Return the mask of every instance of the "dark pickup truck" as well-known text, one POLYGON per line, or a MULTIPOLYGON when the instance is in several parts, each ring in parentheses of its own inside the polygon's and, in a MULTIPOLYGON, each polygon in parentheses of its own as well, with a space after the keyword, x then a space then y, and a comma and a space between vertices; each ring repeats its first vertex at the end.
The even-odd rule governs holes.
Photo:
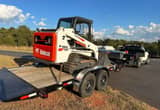
POLYGON ((126 58, 126 64, 130 66, 134 66, 139 67, 143 64, 148 64, 150 62, 149 58, 149 54, 145 49, 143 46, 137 45, 128 45, 124 46, 119 49, 120 51, 124 51, 126 53, 124 57, 126 58))

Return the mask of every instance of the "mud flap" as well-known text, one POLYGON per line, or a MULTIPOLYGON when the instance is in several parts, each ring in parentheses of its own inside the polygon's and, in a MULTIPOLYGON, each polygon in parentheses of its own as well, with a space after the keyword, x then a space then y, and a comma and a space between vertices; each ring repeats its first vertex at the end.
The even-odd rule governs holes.
POLYGON ((9 71, 5 68, 4 68, 0 70, 0 100, 3 101, 9 101, 17 98, 23 95, 31 93, 35 91, 36 90, 33 86, 21 79, 11 72, 9 71))

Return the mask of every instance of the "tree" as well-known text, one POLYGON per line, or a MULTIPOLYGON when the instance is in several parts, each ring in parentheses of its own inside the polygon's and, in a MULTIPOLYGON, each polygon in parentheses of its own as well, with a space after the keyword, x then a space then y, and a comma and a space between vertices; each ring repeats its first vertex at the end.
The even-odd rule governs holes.
POLYGON ((28 27, 23 25, 24 26, 20 26, 17 28, 12 27, 8 29, 4 28, 0 28, 0 45, 9 45, 24 46, 31 46, 32 44, 33 33, 28 27))
POLYGON ((158 50, 159 54, 158 54, 160 57, 160 40, 158 40, 158 50))

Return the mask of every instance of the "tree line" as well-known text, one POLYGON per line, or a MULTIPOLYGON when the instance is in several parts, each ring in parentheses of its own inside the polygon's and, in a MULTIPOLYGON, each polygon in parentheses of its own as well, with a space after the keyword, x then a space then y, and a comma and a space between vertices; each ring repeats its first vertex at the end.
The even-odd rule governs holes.
POLYGON ((32 44, 33 31, 28 28, 27 26, 23 25, 21 26, 20 26, 17 28, 12 27, 8 29, 4 28, 0 28, 0 45, 4 45, 17 46, 31 46, 32 44))
POLYGON ((149 52, 152 57, 157 57, 158 56, 159 58, 160 54, 160 40, 159 40, 156 42, 148 42, 136 41, 132 41, 120 40, 106 39, 104 40, 98 39, 94 41, 95 44, 100 45, 110 45, 116 48, 119 48, 117 47, 122 46, 128 44, 136 44, 144 46, 145 49, 149 52))
MULTIPOLYGON (((12 27, 7 29, 8 28, 0 28, 0 45, 19 46, 32 46, 33 40, 33 32, 35 32, 27 27, 28 26, 23 25, 16 28, 12 27)), ((149 42, 130 41, 122 40, 105 39, 104 40, 100 39, 96 39, 95 41, 94 39, 94 43, 98 45, 110 45, 115 47, 116 48, 121 45, 128 44, 139 44, 143 45, 146 49, 148 51, 153 55, 156 56, 160 56, 160 40, 158 41, 149 43, 149 42)))

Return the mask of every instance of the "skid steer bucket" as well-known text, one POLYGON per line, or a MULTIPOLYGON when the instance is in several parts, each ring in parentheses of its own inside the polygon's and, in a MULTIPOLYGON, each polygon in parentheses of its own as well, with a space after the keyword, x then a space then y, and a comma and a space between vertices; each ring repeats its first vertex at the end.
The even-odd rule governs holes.
POLYGON ((10 71, 5 68, 4 68, 0 70, 0 100, 3 101, 9 101, 17 98, 23 95, 31 93, 37 90, 31 85, 22 79, 18 77, 10 71))

